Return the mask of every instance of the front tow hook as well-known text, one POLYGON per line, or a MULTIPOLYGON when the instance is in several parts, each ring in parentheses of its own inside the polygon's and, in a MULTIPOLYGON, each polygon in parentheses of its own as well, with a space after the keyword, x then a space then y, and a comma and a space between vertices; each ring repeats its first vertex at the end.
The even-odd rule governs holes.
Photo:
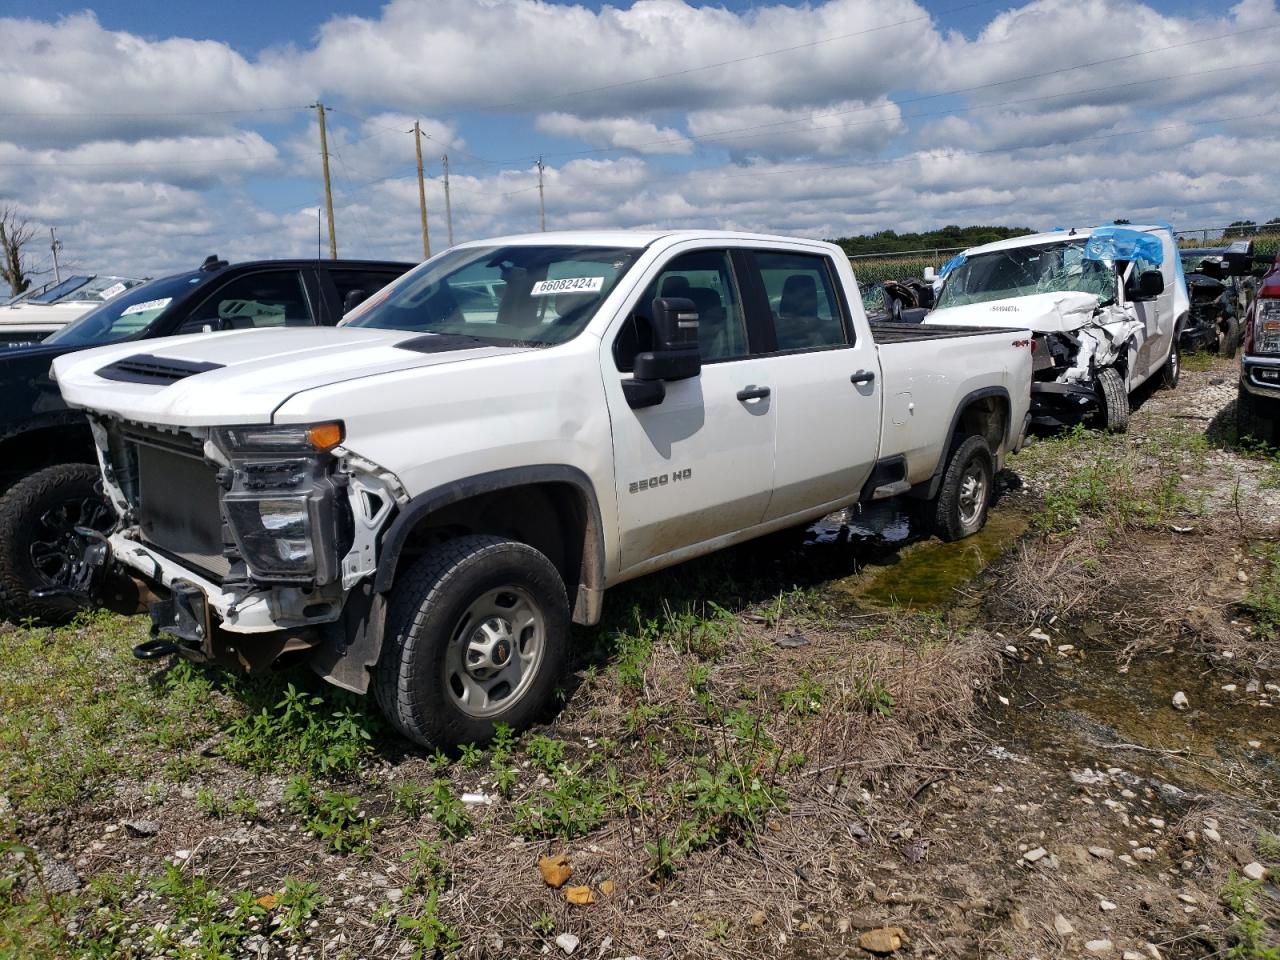
POLYGON ((133 646, 132 653, 135 658, 145 661, 156 660, 179 653, 178 644, 170 640, 159 638, 153 638, 133 646))

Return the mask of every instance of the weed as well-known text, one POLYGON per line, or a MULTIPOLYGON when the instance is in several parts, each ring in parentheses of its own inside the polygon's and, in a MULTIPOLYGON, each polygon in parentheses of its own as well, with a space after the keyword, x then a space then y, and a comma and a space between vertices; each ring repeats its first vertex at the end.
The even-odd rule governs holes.
POLYGON ((419 783, 415 781, 407 781, 396 785, 392 789, 392 801, 395 809, 410 819, 416 820, 425 812, 427 803, 427 790, 419 783))
POLYGON ((305 825, 335 853, 360 853, 367 849, 379 824, 377 820, 367 817, 361 808, 361 798, 333 791, 318 791, 306 778, 294 776, 288 783, 285 792, 285 799, 291 809, 305 820, 305 825))
POLYGON ((891 718, 895 702, 895 698, 877 677, 857 676, 854 681, 852 692, 854 702, 867 713, 873 713, 885 718, 891 718))
POLYGON ((713 769, 706 767, 695 768, 693 777, 683 784, 682 791, 696 828, 689 847, 695 850, 715 840, 745 838, 767 810, 782 805, 781 792, 766 785, 754 770, 732 760, 723 760, 713 769))
POLYGON ((552 786, 516 806, 516 831, 529 839, 559 837, 570 839, 585 835, 600 825, 606 813, 605 793, 595 784, 575 773, 566 771, 555 779, 552 786))
POLYGON ((1257 902, 1262 886, 1261 881, 1252 881, 1242 877, 1232 871, 1221 893, 1221 899, 1234 919, 1231 931, 1236 942, 1226 953, 1227 960, 1280 960, 1280 948, 1267 944, 1269 933, 1267 925, 1260 916, 1257 902))
POLYGON ((1273 548, 1262 554, 1262 571, 1253 577, 1247 595, 1242 603, 1243 608, 1254 618, 1260 635, 1266 640, 1274 640, 1280 636, 1280 549, 1273 548))
POLYGON ((420 911, 417 915, 401 915, 397 922, 398 927, 406 932, 408 941, 412 947, 412 957, 416 960, 432 960, 441 955, 450 956, 459 952, 463 944, 458 931, 439 916, 438 891, 433 888, 425 898, 420 911))
POLYGON ((516 767, 508 763, 492 766, 494 788, 504 798, 510 798, 518 781, 519 775, 516 767))
POLYGON ((473 825, 464 803, 452 795, 448 779, 438 779, 433 782, 429 799, 429 810, 434 820, 439 824, 442 833, 448 840, 455 841, 462 839, 471 833, 473 825))
POLYGON ((286 877, 278 903, 279 908, 283 910, 277 931, 294 938, 301 938, 303 926, 326 900, 319 892, 319 884, 298 880, 292 877, 286 877))
POLYGON ((782 708, 787 713, 799 716, 818 713, 821 709, 823 696, 823 686, 806 674, 795 688, 782 691, 779 697, 782 708))
POLYGON ((421 892, 446 889, 451 877, 450 867, 441 854, 443 844, 420 840, 415 848, 404 855, 401 860, 409 864, 410 880, 414 887, 421 892))
POLYGON ((547 912, 543 911, 531 924, 532 931, 542 937, 548 937, 555 932, 556 924, 553 916, 547 912))
MULTIPOLYGON (((290 683, 280 698, 262 705, 257 711, 234 722, 229 729, 223 751, 228 759, 259 773, 278 770, 281 764, 319 776, 353 773, 371 750, 372 733, 377 721, 349 695, 337 690, 322 696, 302 691, 290 683)), ((262 700, 271 691, 248 681, 245 696, 250 702, 262 700)))
POLYGON ((463 767, 469 769, 477 769, 484 763, 484 752, 482 748, 478 747, 474 744, 465 744, 460 747, 460 761, 463 767))
POLYGON ((1264 859, 1270 862, 1280 861, 1280 835, 1264 830, 1260 830, 1256 838, 1256 845, 1259 855, 1264 859))
POLYGON ((554 739, 538 734, 530 738, 526 745, 526 751, 533 763, 549 775, 557 774, 565 758, 565 743, 554 739))
POLYGON ((197 808, 207 816, 213 819, 223 819, 229 811, 228 805, 224 799, 204 787, 196 791, 195 801, 197 808))

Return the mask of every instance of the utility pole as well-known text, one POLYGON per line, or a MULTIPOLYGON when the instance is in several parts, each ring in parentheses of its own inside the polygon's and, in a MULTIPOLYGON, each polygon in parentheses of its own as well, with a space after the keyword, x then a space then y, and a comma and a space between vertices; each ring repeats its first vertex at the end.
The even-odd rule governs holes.
POLYGON ((444 195, 446 208, 447 232, 448 244, 451 249, 454 244, 454 239, 452 222, 450 190, 448 156, 446 154, 442 156, 443 178, 444 195))
POLYGON ((318 101, 314 105, 318 112, 320 138, 322 157, 324 187, 328 224, 328 230, 331 259, 337 259, 337 251, 328 153, 327 148, 326 119, 324 104, 318 101))
POLYGON ((431 255, 424 178, 421 138, 420 121, 415 121, 413 130, 415 138, 416 157, 422 231, 424 259, 430 259, 431 255))
POLYGON ((53 259, 53 265, 55 276, 55 283, 61 283, 60 270, 60 266, 58 258, 58 254, 62 247, 61 243, 57 240, 54 228, 50 226, 51 248, 53 259))
POLYGON ((540 231, 546 232, 545 215, 544 186, 543 178, 544 165, 542 156, 540 155, 537 162, 540 217, 540 231))

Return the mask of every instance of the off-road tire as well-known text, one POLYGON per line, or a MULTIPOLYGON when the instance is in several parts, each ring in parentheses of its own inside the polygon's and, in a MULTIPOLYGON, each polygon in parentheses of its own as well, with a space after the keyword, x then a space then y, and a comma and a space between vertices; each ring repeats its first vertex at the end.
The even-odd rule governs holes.
MULTIPOLYGON (((100 477, 98 466, 86 464, 60 464, 40 470, 13 484, 0 500, 0 615, 14 622, 30 620, 49 625, 64 624, 87 607, 72 597, 33 598, 30 591, 56 585, 36 567, 31 555, 31 546, 41 527, 42 518, 60 504, 72 500, 95 497, 106 503, 97 488, 100 477)), ((76 541, 83 547, 83 540, 77 537, 76 541)))
POLYGON ((1172 343, 1170 352, 1165 363, 1160 370, 1160 385, 1162 389, 1172 390, 1176 388, 1180 380, 1180 349, 1177 336, 1175 336, 1172 343))
POLYGON ((1218 349, 1219 355, 1228 359, 1233 359, 1238 352, 1241 340, 1241 332, 1239 320, 1234 317, 1227 317, 1221 335, 1218 349))
POLYGON ((1098 372, 1097 387, 1100 401, 1102 426, 1108 433, 1123 433, 1127 431, 1130 419, 1130 407, 1128 394, 1122 375, 1115 367, 1107 367, 1098 372))
POLYGON ((985 525, 994 490, 994 461, 986 440, 978 436, 969 436, 953 449, 947 465, 938 494, 932 503, 931 532, 946 543, 959 540, 979 532, 985 525), (972 468, 980 472, 982 479, 982 493, 974 511, 970 512, 965 507, 965 486, 972 468))
POLYGON ((1238 392, 1236 407, 1236 428, 1237 438, 1251 437, 1255 440, 1270 443, 1280 442, 1280 403, 1256 397, 1240 385, 1238 392))
POLYGON ((565 663, 571 619, 565 586, 555 566, 542 553, 522 543, 491 535, 466 535, 434 545, 397 580, 392 591, 380 657, 373 671, 373 692, 382 711, 393 726, 408 739, 425 746, 444 747, 489 741, 498 722, 519 731, 537 720, 551 703, 565 663), (478 718, 463 711, 447 688, 449 644, 464 641, 451 637, 476 597, 506 587, 519 588, 535 600, 544 619, 544 649, 530 685, 511 707, 490 717, 478 718))

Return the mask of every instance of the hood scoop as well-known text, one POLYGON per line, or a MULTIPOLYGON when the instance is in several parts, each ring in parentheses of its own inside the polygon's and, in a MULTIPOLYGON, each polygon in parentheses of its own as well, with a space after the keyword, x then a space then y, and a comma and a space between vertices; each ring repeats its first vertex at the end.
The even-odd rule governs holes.
POLYGON ((207 362, 198 362, 158 357, 146 354, 138 354, 117 361, 97 370, 96 375, 104 379, 131 383, 168 385, 203 372, 223 368, 222 364, 207 362))

